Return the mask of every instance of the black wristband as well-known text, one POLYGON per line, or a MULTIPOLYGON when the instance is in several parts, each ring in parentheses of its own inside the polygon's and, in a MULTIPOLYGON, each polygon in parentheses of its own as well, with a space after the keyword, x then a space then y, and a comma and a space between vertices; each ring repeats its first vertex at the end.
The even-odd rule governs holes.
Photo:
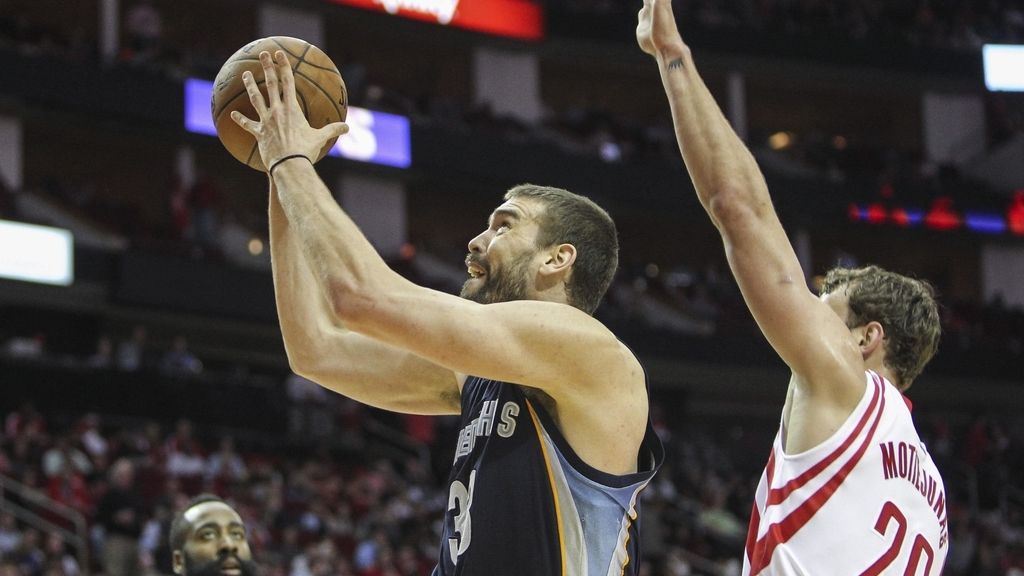
POLYGON ((302 154, 292 154, 279 159, 276 161, 269 167, 268 172, 272 177, 273 173, 273 170, 282 163, 291 159, 299 158, 306 159, 312 166, 312 161, 306 156, 302 154))

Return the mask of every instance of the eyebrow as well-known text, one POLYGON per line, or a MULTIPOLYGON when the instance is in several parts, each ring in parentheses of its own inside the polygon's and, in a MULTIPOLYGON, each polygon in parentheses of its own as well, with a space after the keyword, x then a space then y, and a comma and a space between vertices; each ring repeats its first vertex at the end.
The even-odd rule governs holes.
POLYGON ((506 208, 500 208, 495 210, 488 220, 488 227, 492 226, 496 217, 501 216, 518 221, 521 217, 520 212, 514 209, 506 208))
MULTIPOLYGON (((220 528, 220 524, 211 521, 198 526, 194 528, 194 533, 197 533, 207 528, 213 528, 218 529, 220 528)), ((241 528, 245 531, 245 525, 239 522, 233 521, 227 525, 228 529, 241 528)))

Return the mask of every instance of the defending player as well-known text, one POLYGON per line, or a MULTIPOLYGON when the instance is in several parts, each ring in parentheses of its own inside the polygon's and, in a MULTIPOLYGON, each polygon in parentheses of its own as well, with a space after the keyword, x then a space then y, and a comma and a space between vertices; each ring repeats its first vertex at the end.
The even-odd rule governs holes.
POLYGON ((220 576, 227 574, 242 576, 257 576, 258 568, 252 559, 245 525, 237 511, 219 497, 209 494, 201 494, 190 500, 172 522, 169 538, 174 574, 181 576, 220 576))
POLYGON ((909 403, 901 395, 934 354, 939 336, 939 320, 932 292, 927 284, 873 267, 829 272, 820 300, 808 290, 798 260, 773 209, 765 181, 751 154, 732 130, 698 74, 689 49, 678 32, 670 0, 644 0, 636 33, 641 48, 656 59, 671 108, 678 142, 701 203, 722 236, 728 261, 749 307, 763 333, 792 371, 779 431, 755 497, 744 560, 744 574, 827 575, 916 574, 939 575, 949 548, 943 482, 914 428, 909 403))
POLYGON ((437 575, 551 575, 636 573, 638 495, 662 461, 661 445, 650 426, 645 375, 635 356, 592 316, 617 267, 617 238, 611 218, 593 202, 557 188, 515 186, 491 216, 486 229, 469 243, 468 276, 461 298, 413 285, 390 269, 331 196, 308 159, 331 137, 345 132, 343 123, 312 130, 296 102, 292 73, 283 52, 260 54, 270 99, 265 103, 250 73, 243 77, 260 121, 234 114, 233 119, 257 138, 262 159, 271 169, 270 221, 274 277, 280 323, 293 370, 350 397, 384 409, 429 414, 461 413, 462 422, 452 472, 437 575))

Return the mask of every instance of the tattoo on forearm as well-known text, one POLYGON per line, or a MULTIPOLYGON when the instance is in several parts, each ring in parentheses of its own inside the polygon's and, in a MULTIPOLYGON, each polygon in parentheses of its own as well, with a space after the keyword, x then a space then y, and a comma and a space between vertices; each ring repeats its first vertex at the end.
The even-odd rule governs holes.
POLYGON ((682 58, 678 58, 668 63, 668 68, 671 70, 680 69, 680 70, 684 68, 684 63, 682 58))

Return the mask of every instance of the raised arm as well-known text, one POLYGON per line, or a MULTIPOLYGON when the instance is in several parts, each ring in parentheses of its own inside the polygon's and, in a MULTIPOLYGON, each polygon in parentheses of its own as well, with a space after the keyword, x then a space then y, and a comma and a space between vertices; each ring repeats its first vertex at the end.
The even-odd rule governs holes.
POLYGON ((327 299, 325 289, 306 261, 298 239, 282 208, 275 186, 271 181, 269 215, 273 274, 278 315, 286 351, 293 371, 325 387, 361 402, 381 408, 406 413, 435 414, 458 413, 460 404, 458 385, 454 372, 412 354, 346 329, 337 323, 327 299))
POLYGON ((863 360, 843 321, 808 290, 799 262, 773 207, 765 181, 754 158, 727 121, 697 71, 689 48, 681 38, 675 21, 670 0, 645 0, 639 15, 637 38, 642 50, 655 57, 670 105, 679 147, 701 203, 722 236, 728 261, 748 306, 764 335, 794 373, 797 384, 810 392, 823 392, 845 404, 863 392, 863 360))
POLYGON ((471 374, 541 388, 560 401, 574 394, 593 394, 597 385, 614 391, 627 378, 643 383, 642 373, 631 353, 601 324, 583 312, 566 305, 533 301, 520 301, 483 305, 413 284, 390 269, 344 211, 337 204, 309 161, 300 157, 277 161, 298 154, 310 157, 327 138, 342 131, 336 126, 315 130, 308 126, 296 101, 291 71, 284 52, 276 53, 276 65, 267 53, 260 54, 271 102, 264 103, 250 73, 243 77, 260 117, 259 123, 236 114, 232 116, 242 127, 256 135, 265 164, 274 167, 273 177, 283 213, 313 274, 322 285, 332 319, 321 327, 338 324, 373 340, 398 348, 459 374, 471 374), (575 384, 593 384, 585 393, 575 384), (282 97, 278 91, 278 73, 280 77, 282 97))

